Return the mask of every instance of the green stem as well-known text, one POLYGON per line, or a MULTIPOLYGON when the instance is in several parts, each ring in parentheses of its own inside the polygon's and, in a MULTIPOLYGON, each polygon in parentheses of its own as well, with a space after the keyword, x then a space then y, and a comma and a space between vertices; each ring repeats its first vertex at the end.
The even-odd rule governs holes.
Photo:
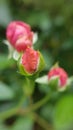
POLYGON ((25 109, 21 110, 20 109, 21 112, 19 113, 23 115, 24 114, 30 113, 28 112, 34 111, 38 109, 42 106, 47 103, 47 102, 50 98, 51 97, 51 93, 49 94, 46 96, 44 96, 46 97, 36 103, 32 104, 33 105, 25 109))
POLYGON ((24 86, 23 87, 24 95, 26 95, 28 97, 32 95, 34 91, 34 82, 35 84, 34 80, 28 79, 30 78, 25 78, 24 86))
POLYGON ((49 99, 50 99, 51 95, 52 94, 47 94, 49 95, 45 96, 45 98, 44 98, 31 106, 31 110, 33 110, 33 111, 38 109, 45 104, 46 104, 49 99))
POLYGON ((32 111, 34 111, 38 109, 46 103, 48 103, 46 102, 50 99, 51 95, 52 94, 48 94, 48 95, 44 97, 46 98, 44 98, 36 103, 35 103, 30 106, 29 106, 25 109, 21 109, 21 107, 24 101, 24 98, 22 98, 22 99, 16 107, 11 109, 4 112, 1 112, 0 115, 0 119, 4 119, 3 120, 17 114, 23 114, 21 115, 26 114, 27 114, 31 112, 32 111))
POLYGON ((37 114, 35 113, 33 113, 33 118, 40 126, 46 130, 52 130, 52 126, 45 120, 37 114))
POLYGON ((16 115, 24 101, 24 98, 22 98, 18 104, 18 105, 13 108, 10 109, 3 112, 0 112, 0 119, 3 120, 10 117, 14 115, 16 115))

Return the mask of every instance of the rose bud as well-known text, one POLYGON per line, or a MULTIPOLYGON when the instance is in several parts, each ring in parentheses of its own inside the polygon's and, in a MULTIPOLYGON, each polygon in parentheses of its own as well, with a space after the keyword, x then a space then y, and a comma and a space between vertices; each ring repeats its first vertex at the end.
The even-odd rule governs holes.
POLYGON ((33 32, 31 30, 30 26, 27 24, 21 21, 15 21, 11 22, 8 26, 6 31, 6 35, 7 39, 10 43, 18 52, 25 51, 25 50, 27 47, 31 47, 32 46, 33 36, 33 32))
POLYGON ((45 64, 44 61, 43 57, 42 56, 39 51, 36 51, 31 48, 28 48, 26 49, 24 54, 22 54, 21 58, 19 60, 19 65, 18 63, 20 71, 21 74, 29 76, 37 72, 39 72, 43 69, 45 64))
MULTIPOLYGON (((57 81, 59 89, 60 91, 61 90, 65 89, 67 85, 68 77, 67 73, 63 68, 59 67, 53 67, 48 73, 48 80, 51 81, 52 84, 53 81, 57 81), (62 89, 60 89, 60 88, 61 88, 62 89)), ((55 83, 57 82, 53 82, 55 83)))

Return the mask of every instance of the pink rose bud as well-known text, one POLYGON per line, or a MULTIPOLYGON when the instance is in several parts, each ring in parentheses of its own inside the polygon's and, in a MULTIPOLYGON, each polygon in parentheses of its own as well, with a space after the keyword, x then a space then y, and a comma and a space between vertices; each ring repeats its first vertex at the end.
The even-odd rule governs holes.
POLYGON ((7 28, 6 35, 7 38, 10 43, 18 52, 25 51, 25 50, 27 47, 31 47, 32 46, 33 36, 33 32, 31 30, 30 26, 27 24, 21 21, 14 21, 10 23, 7 28))
POLYGON ((22 56, 21 59, 21 63, 24 68, 27 72, 32 74, 33 73, 37 71, 39 63, 39 59, 40 55, 39 57, 39 52, 34 50, 31 48, 27 48, 25 52, 22 56))
POLYGON ((49 80, 57 76, 59 77, 59 86, 63 87, 64 86, 67 84, 68 76, 66 72, 63 68, 59 67, 54 68, 54 66, 48 73, 48 78, 49 80))

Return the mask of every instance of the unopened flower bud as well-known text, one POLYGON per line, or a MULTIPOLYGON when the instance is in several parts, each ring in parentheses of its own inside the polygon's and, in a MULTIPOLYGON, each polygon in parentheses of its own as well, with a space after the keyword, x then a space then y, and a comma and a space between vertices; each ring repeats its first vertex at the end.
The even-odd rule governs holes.
POLYGON ((22 64, 24 68, 25 68, 27 72, 32 73, 33 73, 37 70, 39 63, 39 53, 36 51, 30 48, 26 49, 26 52, 23 54, 22 59, 22 64))
POLYGON ((67 85, 68 77, 67 73, 66 72, 63 68, 59 67, 53 67, 48 73, 48 80, 51 80, 52 83, 52 80, 56 79, 57 76, 58 78, 58 82, 59 80, 58 85, 61 89, 62 88, 66 86, 67 85))
POLYGON ((25 51, 25 50, 27 47, 31 47, 32 46, 33 38, 33 32, 31 30, 30 26, 27 24, 21 21, 14 21, 10 23, 7 28, 6 35, 7 39, 10 43, 18 52, 25 51))
POLYGON ((44 65, 44 61, 42 57, 42 56, 39 51, 36 51, 31 48, 27 48, 24 53, 24 55, 23 53, 19 61, 19 65, 20 71, 23 75, 28 75, 26 76, 31 75, 35 73, 39 72, 43 69, 44 65))

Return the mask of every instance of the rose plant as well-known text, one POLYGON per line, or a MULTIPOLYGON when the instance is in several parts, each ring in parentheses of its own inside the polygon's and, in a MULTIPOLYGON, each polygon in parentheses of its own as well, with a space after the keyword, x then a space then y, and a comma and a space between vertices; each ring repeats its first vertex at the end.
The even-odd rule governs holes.
POLYGON ((7 118, 13 115, 14 115, 21 110, 23 111, 19 114, 27 114, 32 112, 35 116, 34 111, 35 111, 41 107, 47 102, 52 99, 53 95, 56 93, 62 93, 71 89, 70 88, 73 79, 72 78, 71 76, 69 79, 67 72, 61 67, 56 63, 56 64, 52 66, 50 70, 47 72, 45 76, 43 76, 39 77, 40 73, 44 69, 46 64, 43 56, 40 51, 34 49, 33 38, 34 40, 34 33, 31 29, 30 25, 21 21, 13 21, 7 26, 6 33, 6 37, 8 44, 9 47, 10 45, 13 49, 12 54, 13 56, 15 51, 17 52, 17 55, 15 55, 15 59, 17 59, 18 71, 18 73, 24 77, 24 85, 22 86, 23 96, 23 100, 19 103, 19 107, 17 109, 15 108, 12 109, 12 113, 9 112, 8 116, 5 112, 4 117, 7 118), (47 91, 47 95, 42 99, 39 101, 35 103, 33 103, 34 101, 33 102, 32 96, 33 96, 36 84, 36 83, 41 84, 47 85, 47 88, 51 89, 47 91), (28 106, 24 110, 23 103, 25 102, 24 98, 28 98, 30 100, 28 106), (32 99, 32 101, 31 100, 32 99))

